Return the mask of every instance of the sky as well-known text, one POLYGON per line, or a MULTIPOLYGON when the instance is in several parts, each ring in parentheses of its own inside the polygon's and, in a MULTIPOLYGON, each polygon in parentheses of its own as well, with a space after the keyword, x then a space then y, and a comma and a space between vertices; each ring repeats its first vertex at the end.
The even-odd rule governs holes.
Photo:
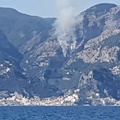
MULTIPOLYGON (((47 18, 48 17, 57 17, 58 15, 58 13, 56 4, 56 0, 0 0, 0 7, 1 7, 13 8, 19 11, 20 12, 31 15, 36 16, 47 18)), ((119 5, 120 5, 120 0, 74 0, 75 4, 76 12, 76 14, 78 14, 83 11, 92 6, 96 4, 103 3, 113 3, 119 5)))

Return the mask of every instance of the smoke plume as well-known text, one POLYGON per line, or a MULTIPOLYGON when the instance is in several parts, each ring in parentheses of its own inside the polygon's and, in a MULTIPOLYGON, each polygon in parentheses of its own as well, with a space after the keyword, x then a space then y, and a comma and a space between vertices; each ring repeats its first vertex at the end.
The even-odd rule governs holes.
POLYGON ((64 56, 66 57, 68 50, 72 51, 71 52, 75 49, 76 45, 75 27, 76 22, 75 19, 75 12, 73 0, 55 0, 57 1, 58 11, 58 18, 55 22, 54 24, 55 30, 55 34, 59 43, 60 47, 61 46, 63 53, 64 56))

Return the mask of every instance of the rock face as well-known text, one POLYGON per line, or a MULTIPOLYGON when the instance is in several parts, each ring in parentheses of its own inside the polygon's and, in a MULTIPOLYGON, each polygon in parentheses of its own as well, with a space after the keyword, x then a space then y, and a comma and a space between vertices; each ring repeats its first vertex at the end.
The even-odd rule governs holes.
POLYGON ((42 18, 29 16, 18 12, 12 9, 0 8, 0 28, 2 32, 0 32, 0 58, 0 89, 1 93, 0 94, 2 105, 8 101, 9 105, 14 104, 21 105, 26 105, 26 101, 24 104, 24 100, 29 101, 29 106, 30 104, 39 105, 54 105, 53 102, 57 105, 120 105, 120 39, 120 7, 113 4, 100 4, 92 7, 83 12, 77 16, 78 20, 82 17, 82 22, 81 20, 77 23, 76 28, 77 43, 76 48, 72 53, 67 55, 67 57, 64 57, 60 46, 53 34, 54 33, 53 24, 56 18, 42 18), (39 99, 34 99, 35 95, 41 98, 39 99), (16 92, 21 95, 16 96, 16 92), (36 101, 40 104, 38 104, 32 101, 36 101), (8 99, 3 100, 7 96, 8 99))

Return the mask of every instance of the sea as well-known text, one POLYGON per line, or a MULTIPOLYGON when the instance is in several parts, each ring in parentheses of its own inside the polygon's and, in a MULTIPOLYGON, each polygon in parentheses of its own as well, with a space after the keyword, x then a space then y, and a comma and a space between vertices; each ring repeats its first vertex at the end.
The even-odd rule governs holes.
POLYGON ((0 120, 120 120, 120 107, 115 107, 111 106, 107 107, 92 107, 88 106, 84 107, 69 106, 65 107, 46 107, 28 106, 10 106, 2 107, 1 105, 0 110, 0 120))

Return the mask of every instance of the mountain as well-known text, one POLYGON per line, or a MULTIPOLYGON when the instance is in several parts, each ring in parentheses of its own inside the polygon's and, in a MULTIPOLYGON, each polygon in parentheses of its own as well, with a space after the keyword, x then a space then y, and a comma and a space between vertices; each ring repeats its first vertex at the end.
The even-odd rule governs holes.
POLYGON ((21 47, 22 44, 31 39, 37 34, 42 33, 44 33, 44 36, 42 36, 42 40, 44 40, 47 36, 48 31, 50 30, 55 19, 53 18, 48 18, 44 19, 39 17, 26 15, 18 12, 18 11, 15 10, 10 8, 0 8, 0 27, 2 31, 6 34, 9 40, 14 46, 18 48, 21 47))
POLYGON ((6 58, 3 56, 7 56, 14 66, 13 69, 5 67, 6 73, 3 79, 3 75, 0 75, 0 79, 5 85, 0 84, 1 88, 4 86, 4 89, 0 89, 1 105, 7 104, 8 105, 14 104, 21 105, 120 105, 120 39, 120 7, 114 4, 102 3, 94 6, 81 13, 75 18, 79 20, 76 26, 75 31, 77 38, 77 42, 75 50, 69 55, 69 54, 65 58, 62 52, 62 49, 54 35, 53 23, 55 22, 56 18, 43 18, 22 14, 15 10, 8 8, 0 8, 0 24, 1 34, 5 40, 0 39, 1 46, 0 47, 2 52, 0 61, 2 65, 2 60, 5 64, 6 58), (11 72, 11 76, 9 76, 8 72, 11 72), (7 100, 3 98, 7 95, 7 100), (78 19, 82 17, 82 21, 78 19))

